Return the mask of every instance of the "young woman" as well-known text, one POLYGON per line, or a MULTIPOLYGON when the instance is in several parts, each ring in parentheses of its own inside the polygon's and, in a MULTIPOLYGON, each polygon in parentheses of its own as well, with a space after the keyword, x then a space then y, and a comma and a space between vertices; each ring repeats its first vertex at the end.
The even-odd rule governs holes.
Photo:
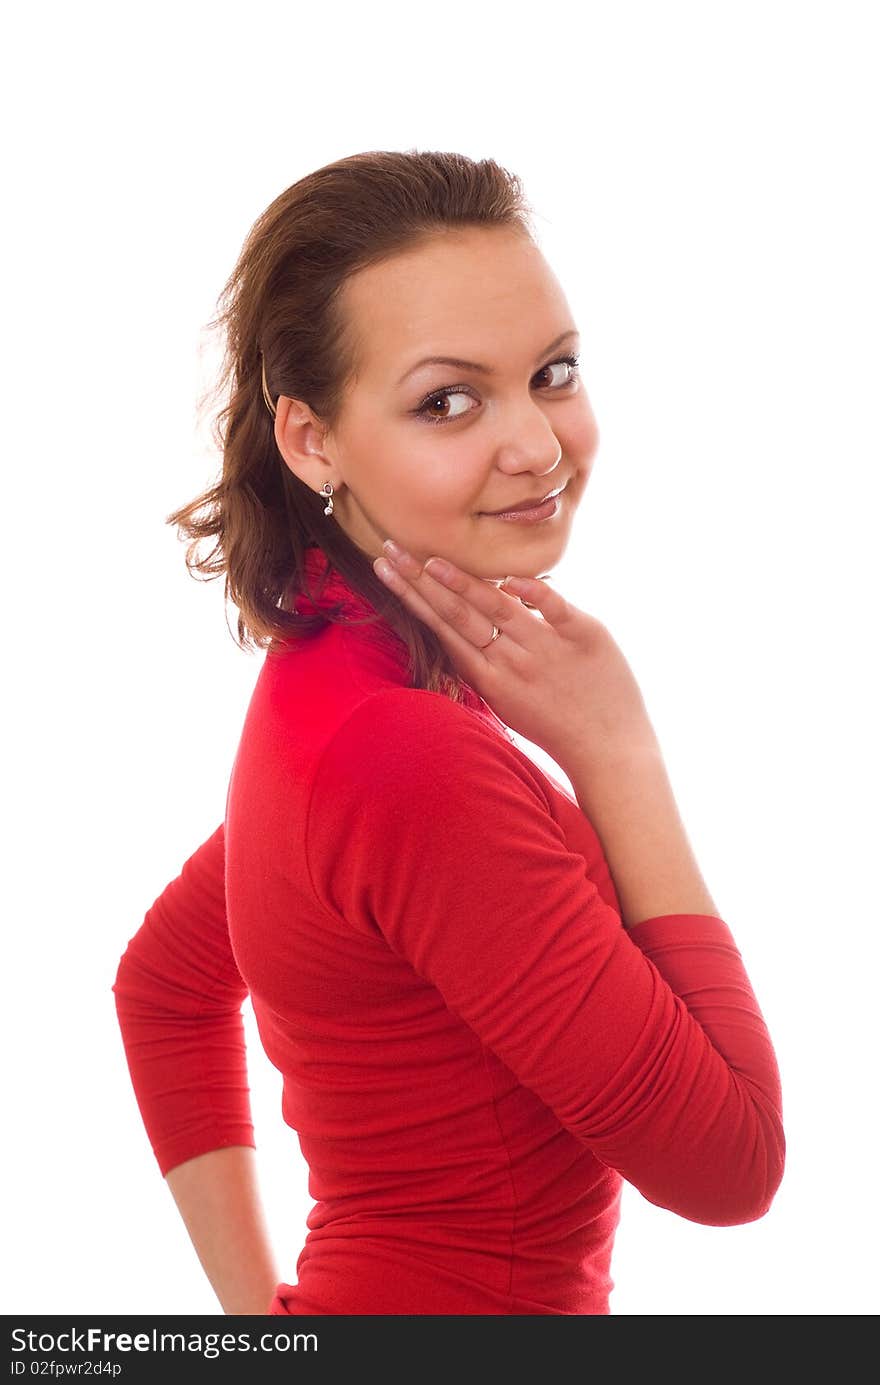
POLYGON ((784 1141, 775 1053, 740 954, 694 861, 640 688, 609 630, 545 582, 567 547, 598 446, 598 430, 578 367, 578 325, 534 237, 520 180, 494 162, 445 153, 379 152, 347 157, 300 179, 255 222, 221 299, 227 349, 220 480, 170 519, 189 539, 190 569, 222 574, 238 612, 238 643, 266 649, 229 781, 224 821, 156 900, 122 957, 113 990, 133 1084, 151 1144, 223 1310, 231 1314, 607 1314, 622 1180, 680 1217, 716 1227, 750 1222, 767 1212, 783 1174, 784 1141), (266 1054, 283 1075, 283 1118, 298 1135, 314 1201, 304 1246, 280 1268, 272 1261, 257 1186, 240 1006, 249 994, 266 1054), (576 793, 534 764, 512 733, 546 750, 576 793))

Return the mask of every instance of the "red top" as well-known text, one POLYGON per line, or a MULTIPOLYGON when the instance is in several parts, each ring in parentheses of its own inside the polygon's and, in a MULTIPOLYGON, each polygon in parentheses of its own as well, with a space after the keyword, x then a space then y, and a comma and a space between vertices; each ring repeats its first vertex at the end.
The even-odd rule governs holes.
MULTIPOLYGON (((536 766, 472 688, 464 705, 406 684, 404 646, 384 621, 373 627, 331 624, 293 649, 267 651, 250 703, 229 785, 225 819, 154 902, 121 960, 113 991, 135 1093, 161 1171, 220 1146, 254 1144, 240 1006, 249 992, 265 1052, 283 1076, 282 1117, 298 1135, 314 1201, 293 1284, 281 1284, 267 1312, 299 1314, 608 1314, 611 1257, 623 1178, 651 1202, 696 1222, 719 1226, 749 1222, 766 1213, 782 1177, 784 1151, 779 1076, 771 1042, 737 947, 725 921, 706 915, 665 915, 625 929, 598 836, 567 788, 536 766)), ((313 585, 325 562, 316 548, 307 559, 313 597, 296 598, 302 612, 342 599, 347 617, 374 612, 332 569, 321 593, 313 585)))

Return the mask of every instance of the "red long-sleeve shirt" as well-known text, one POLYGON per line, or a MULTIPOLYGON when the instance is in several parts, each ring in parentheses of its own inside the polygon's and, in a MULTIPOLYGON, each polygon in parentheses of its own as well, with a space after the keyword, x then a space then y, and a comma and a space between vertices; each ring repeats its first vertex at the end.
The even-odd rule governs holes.
MULTIPOLYGON (((254 1145, 240 1005, 249 992, 265 1053, 283 1076, 282 1116, 298 1135, 313 1201, 293 1284, 280 1284, 268 1312, 302 1314, 608 1314, 610 1262, 623 1178, 652 1202, 699 1223, 728 1226, 764 1215, 782 1177, 784 1150, 779 1077, 772 1044, 737 947, 725 921, 705 915, 665 915, 625 929, 599 838, 567 788, 534 764, 475 691, 462 704, 406 684, 403 646, 384 621, 374 628, 332 624, 293 649, 267 652, 249 707, 229 784, 225 820, 155 901, 121 960, 113 990, 134 1089, 161 1170, 223 1145, 254 1145)), ((310 591, 296 598, 301 612, 342 600, 348 617, 373 613, 314 549, 309 554, 310 591)))

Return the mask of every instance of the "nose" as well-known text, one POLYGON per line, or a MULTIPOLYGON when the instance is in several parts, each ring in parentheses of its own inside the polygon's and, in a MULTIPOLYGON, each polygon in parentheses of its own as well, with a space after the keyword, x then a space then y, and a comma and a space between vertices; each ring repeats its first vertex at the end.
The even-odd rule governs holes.
POLYGON ((547 475, 557 467, 562 459, 563 450, 544 413, 533 405, 525 413, 525 417, 519 415, 509 422, 503 439, 499 440, 496 457, 498 468, 512 474, 521 471, 529 471, 538 476, 547 475))
POLYGON ((527 471, 537 476, 544 476, 554 471, 562 460, 563 450, 554 436, 542 449, 526 449, 521 446, 503 448, 498 456, 497 463, 498 469, 511 474, 527 471), (555 453, 551 460, 547 459, 555 453))
POLYGON ((553 432, 548 439, 546 433, 535 439, 534 445, 529 446, 522 438, 499 449, 498 460, 499 471, 534 471, 535 476, 545 476, 556 469, 563 458, 563 448, 553 432))

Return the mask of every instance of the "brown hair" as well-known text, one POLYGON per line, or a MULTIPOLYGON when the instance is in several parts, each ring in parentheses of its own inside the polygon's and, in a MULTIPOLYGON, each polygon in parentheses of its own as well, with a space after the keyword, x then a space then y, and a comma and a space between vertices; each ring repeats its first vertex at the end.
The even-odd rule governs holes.
POLYGON ((270 397, 283 395, 304 401, 329 429, 336 422, 357 363, 339 298, 348 277, 413 246, 430 235, 455 226, 506 227, 533 237, 530 209, 519 178, 491 159, 474 160, 457 152, 367 151, 340 159, 305 176, 281 193, 255 221, 218 301, 218 314, 208 326, 224 330, 225 354, 216 390, 227 400, 214 421, 213 436, 222 453, 221 477, 196 499, 167 517, 189 543, 185 559, 190 574, 212 578, 226 572, 225 594, 239 609, 236 641, 243 650, 303 637, 334 619, 338 606, 308 615, 285 609, 285 596, 305 589, 303 562, 307 546, 317 544, 350 587, 368 600, 378 614, 366 620, 386 620, 408 648, 410 685, 458 697, 459 677, 435 633, 410 613, 373 572, 372 561, 324 511, 325 499, 300 480, 283 461, 275 440, 273 419, 262 392, 263 361, 270 397), (199 543, 212 538, 215 545, 205 557, 197 557, 199 543))

